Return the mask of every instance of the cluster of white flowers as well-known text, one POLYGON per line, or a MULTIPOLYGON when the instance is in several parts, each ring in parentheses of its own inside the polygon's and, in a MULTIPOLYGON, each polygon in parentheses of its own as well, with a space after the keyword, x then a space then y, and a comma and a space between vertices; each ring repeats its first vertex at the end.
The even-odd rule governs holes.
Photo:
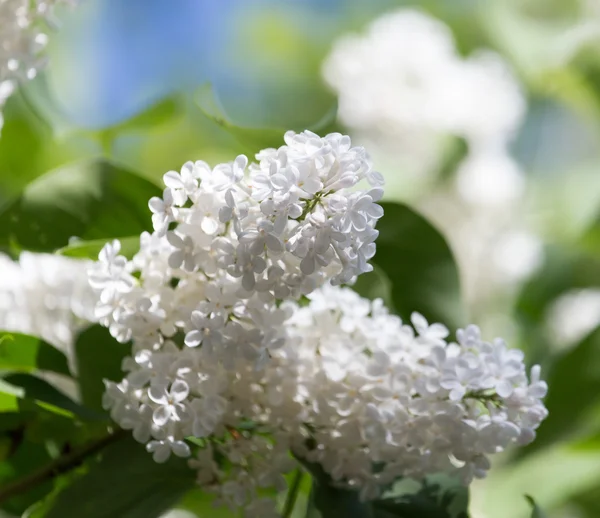
POLYGON ((478 328, 473 325, 457 331, 457 342, 447 342, 448 330, 441 324, 430 324, 418 313, 411 315, 412 326, 403 324, 400 318, 389 314, 379 299, 371 303, 347 288, 326 287, 310 296, 310 306, 296 309, 290 323, 298 340, 285 349, 287 372, 282 373, 281 383, 289 385, 296 381, 295 394, 285 399, 302 403, 298 426, 308 427, 310 440, 296 445, 297 455, 321 464, 333 479, 360 489, 362 499, 378 497, 382 488, 400 476, 410 476, 418 479, 428 474, 444 472, 459 476, 467 485, 474 477, 483 478, 490 466, 489 455, 503 451, 511 444, 527 444, 535 438, 535 430, 548 413, 541 401, 547 390, 546 382, 540 381, 540 366, 534 366, 528 379, 521 351, 508 349, 504 340, 483 341, 478 328))
POLYGON ((5 255, 0 255, 0 329, 38 336, 62 350, 70 357, 74 337, 83 326, 94 320, 94 308, 96 297, 89 285, 87 274, 88 262, 57 255, 22 252, 17 263, 5 255))
POLYGON ((165 462, 171 454, 186 458, 192 454, 189 438, 201 446, 189 465, 198 471, 198 483, 218 494, 218 500, 232 507, 243 507, 245 517, 278 517, 273 501, 258 498, 260 487, 284 488, 283 474, 295 466, 289 451, 307 462, 319 464, 338 484, 359 489, 364 500, 378 497, 381 488, 400 475, 419 477, 436 471, 458 472, 466 482, 488 470, 488 456, 514 443, 528 443, 546 412, 540 401, 547 389, 535 367, 529 383, 520 351, 509 351, 503 342, 483 343, 475 326, 459 332, 459 344, 446 344, 447 329, 439 324, 429 326, 422 316, 412 316, 417 333, 387 312, 380 301, 371 302, 336 284, 351 282, 355 276, 370 269, 367 260, 374 254, 375 224, 383 210, 375 203, 383 194, 378 186, 366 191, 350 189, 364 179, 377 186, 380 182, 363 149, 351 147, 350 138, 335 133, 322 138, 309 132, 286 134, 283 147, 261 151, 250 166, 244 156, 211 169, 204 162, 186 163, 180 173, 166 173, 164 197, 150 200, 155 232, 141 235, 141 249, 130 261, 119 254, 119 242, 108 243, 89 272, 90 283, 100 296, 95 315, 120 342, 132 341, 132 354, 123 361, 124 380, 106 383, 104 404, 114 420, 148 448, 157 462, 165 462))
POLYGON ((324 78, 339 96, 339 116, 341 121, 364 139, 377 143, 383 154, 393 154, 404 162, 411 156, 411 163, 403 165, 423 176, 442 159, 445 137, 451 135, 465 138, 471 155, 470 161, 458 172, 461 183, 478 184, 475 195, 472 188, 466 191, 468 201, 478 201, 480 191, 485 199, 500 196, 495 186, 500 181, 504 189, 501 195, 514 197, 520 193, 522 177, 507 150, 507 145, 522 121, 525 109, 525 102, 519 86, 509 68, 499 55, 484 50, 466 58, 461 57, 456 50, 450 29, 441 22, 418 10, 405 8, 385 15, 373 22, 364 35, 351 35, 343 37, 335 44, 323 67, 324 78), (494 166, 490 172, 486 162, 493 162, 494 166))
MULTIPOLYGON (((62 4, 75 5, 79 0, 0 0, 0 109, 17 87, 18 81, 34 79, 39 69, 45 65, 45 58, 43 51, 47 44, 48 38, 45 32, 48 27, 53 24, 53 11, 56 5, 62 4)), ((0 111, 0 129, 3 124, 3 119, 0 111)))
POLYGON ((510 142, 524 119, 526 104, 522 91, 508 64, 500 56, 489 51, 478 51, 464 58, 458 53, 451 30, 442 22, 419 10, 404 8, 387 14, 374 21, 363 35, 345 35, 335 44, 323 67, 323 76, 339 97, 339 118, 368 146, 379 164, 396 173, 385 178, 388 183, 403 191, 403 196, 418 198, 419 207, 444 232, 456 253, 461 269, 468 302, 474 305, 483 304, 504 294, 526 278, 541 264, 542 254, 541 240, 529 226, 523 224, 527 184, 526 177, 509 151, 510 142), (455 166, 453 183, 436 186, 436 174, 448 158, 453 141, 457 137, 465 141, 468 154, 455 166))

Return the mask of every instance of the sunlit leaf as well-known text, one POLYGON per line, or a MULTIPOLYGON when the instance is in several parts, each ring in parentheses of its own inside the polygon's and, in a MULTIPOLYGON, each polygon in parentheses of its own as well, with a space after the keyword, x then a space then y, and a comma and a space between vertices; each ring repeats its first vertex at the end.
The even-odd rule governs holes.
MULTIPOLYGON (((266 148, 277 148, 284 144, 283 137, 288 129, 270 128, 255 128, 240 126, 230 121, 215 95, 211 85, 206 85, 198 89, 195 98, 197 104, 205 115, 227 131, 246 148, 247 152, 253 155, 260 150, 266 148)), ((294 128, 298 131, 308 129, 317 133, 325 134, 335 130, 334 125, 337 113, 337 106, 332 106, 322 118, 306 128, 294 128)))
POLYGON ((55 372, 59 374, 70 375, 67 359, 64 354, 53 346, 42 340, 36 337, 26 335, 17 333, 6 333, 0 332, 0 370, 31 372, 37 370, 45 370, 55 372))
POLYGON ((37 251, 50 251, 67 246, 71 237, 75 236, 84 240, 96 240, 130 236, 151 229, 151 216, 147 203, 152 196, 161 195, 161 190, 155 185, 132 172, 104 161, 84 161, 46 174, 29 184, 21 196, 0 212, 0 246, 9 246, 37 251))
POLYGON ((532 507, 532 511, 531 518, 546 518, 546 516, 540 508, 535 502, 535 501, 531 496, 527 495, 525 497, 531 506, 532 507))
MULTIPOLYGON (((107 242, 109 240, 103 239, 89 241, 75 240, 68 245, 56 251, 58 254, 69 257, 85 259, 97 260, 99 253, 107 242)), ((140 245, 140 235, 119 238, 121 245, 120 254, 130 259, 139 251, 140 245)))
POLYGON ((0 411, 12 411, 39 407, 66 417, 78 417, 84 420, 97 420, 103 416, 77 403, 46 381, 32 375, 23 373, 12 373, 3 376, 0 380, 0 411))

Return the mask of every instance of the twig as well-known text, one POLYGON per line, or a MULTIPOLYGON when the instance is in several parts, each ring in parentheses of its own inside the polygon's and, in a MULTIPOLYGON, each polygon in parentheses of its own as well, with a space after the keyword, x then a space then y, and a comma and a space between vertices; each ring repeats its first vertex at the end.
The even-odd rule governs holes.
POLYGON ((22 478, 11 483, 0 489, 0 504, 19 494, 27 492, 45 481, 50 480, 78 466, 83 459, 100 451, 123 436, 124 431, 120 429, 116 432, 91 442, 74 451, 56 459, 48 464, 43 466, 22 478))

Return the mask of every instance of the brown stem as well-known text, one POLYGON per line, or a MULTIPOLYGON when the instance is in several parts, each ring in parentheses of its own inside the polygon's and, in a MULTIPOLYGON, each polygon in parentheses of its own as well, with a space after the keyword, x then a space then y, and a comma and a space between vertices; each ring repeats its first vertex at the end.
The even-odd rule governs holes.
POLYGON ((50 480, 78 466, 82 460, 89 456, 97 453, 123 436, 124 431, 120 429, 118 431, 84 445, 84 446, 56 459, 48 464, 43 466, 22 478, 0 488, 0 504, 19 494, 27 492, 45 481, 50 480))

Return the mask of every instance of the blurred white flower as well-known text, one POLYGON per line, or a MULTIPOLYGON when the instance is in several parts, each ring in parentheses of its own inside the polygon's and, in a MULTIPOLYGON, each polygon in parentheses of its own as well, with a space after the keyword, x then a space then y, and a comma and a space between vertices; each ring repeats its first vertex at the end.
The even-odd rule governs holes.
POLYGON ((519 199, 523 195, 525 187, 525 180, 517 164, 505 151, 494 146, 486 146, 482 150, 471 153, 458 167, 456 181, 457 191, 462 199, 473 205, 488 206, 506 205, 519 199))
MULTIPOLYGON (((0 109, 16 88, 19 81, 30 80, 35 77, 39 69, 45 65, 46 59, 43 52, 48 42, 47 30, 54 24, 53 11, 55 6, 61 4, 75 5, 79 0, 0 0, 0 109)), ((0 129, 3 124, 3 118, 0 112, 0 129)))
POLYGON ((546 319, 549 336, 553 337, 556 347, 568 347, 580 341, 600 324, 600 289, 592 288, 586 288, 579 290, 574 290, 562 295, 554 301, 549 310, 546 319))
POLYGON ((8 257, 0 254, 0 329, 38 336, 62 350, 69 356, 75 334, 87 323, 94 320, 94 310, 96 299, 93 290, 89 287, 87 273, 88 262, 50 254, 39 254, 28 252, 22 252, 17 263, 8 257))
MULTIPOLYGON (((439 21, 415 9, 401 9, 385 15, 372 23, 364 35, 343 36, 334 46, 323 66, 323 77, 339 96, 339 117, 359 138, 379 143, 383 153, 394 154, 403 165, 410 164, 420 174, 426 174, 441 158, 443 138, 450 136, 463 137, 477 158, 468 165, 471 170, 477 166, 486 172, 488 151, 492 152, 489 160, 496 168, 500 153, 508 156, 507 145, 523 119, 526 105, 519 85, 509 67, 500 56, 490 51, 481 51, 463 59, 456 50, 450 29, 439 21)), ((516 166, 506 167, 508 175, 514 176, 516 166)))
POLYGON ((513 230, 498 236, 496 243, 492 251, 492 259, 497 270, 497 274, 500 282, 519 282, 524 280, 536 271, 542 264, 544 255, 542 242, 538 236, 532 233, 522 230, 513 230))

